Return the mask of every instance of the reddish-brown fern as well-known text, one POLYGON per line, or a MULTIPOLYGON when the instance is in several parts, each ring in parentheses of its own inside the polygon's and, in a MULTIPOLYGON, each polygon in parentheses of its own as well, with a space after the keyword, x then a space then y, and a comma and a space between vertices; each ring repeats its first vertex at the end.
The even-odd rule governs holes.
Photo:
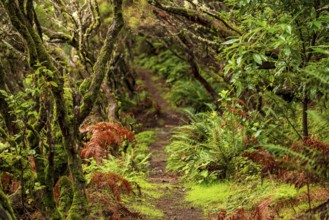
POLYGON ((131 183, 127 180, 119 175, 114 173, 104 173, 98 172, 93 175, 91 182, 91 186, 88 190, 88 196, 89 202, 92 206, 96 206, 99 212, 97 217, 106 216, 112 216, 111 220, 112 219, 120 220, 124 217, 131 217, 135 219, 141 218, 140 213, 131 212, 128 208, 124 206, 121 200, 121 193, 131 194, 133 192, 131 183))
POLYGON ((91 186, 103 189, 109 189, 113 195, 115 200, 119 202, 121 201, 121 193, 124 192, 128 194, 132 193, 132 187, 129 181, 128 181, 119 175, 114 173, 106 173, 96 172, 93 176, 91 180, 91 186))
POLYGON ((248 214, 243 210, 245 209, 239 209, 237 210, 233 213, 228 216, 225 217, 225 220, 251 220, 251 219, 248 214))
POLYGON ((85 146, 82 150, 80 154, 81 158, 89 158, 93 157, 97 163, 100 163, 102 158, 107 157, 108 153, 110 152, 110 148, 114 149, 115 147, 119 146, 126 140, 133 142, 135 139, 133 132, 122 126, 118 124, 114 123, 105 122, 101 122, 94 125, 84 127, 80 129, 80 133, 91 132, 92 135, 90 140, 85 146))
POLYGON ((262 169, 261 168, 262 177, 266 176, 269 173, 274 173, 278 168, 278 164, 275 159, 275 157, 263 148, 261 148, 256 151, 249 152, 245 152, 244 155, 249 159, 256 163, 261 165, 262 169))
POLYGON ((223 209, 221 209, 218 213, 216 220, 224 220, 227 214, 227 211, 223 209))
POLYGON ((274 219, 274 214, 270 207, 272 201, 269 199, 267 199, 263 201, 256 207, 254 214, 254 218, 252 219, 259 220, 270 220, 274 219))
POLYGON ((329 154, 329 145, 323 142, 322 142, 315 138, 314 138, 309 137, 304 140, 304 144, 309 147, 313 148, 324 154, 329 154))
POLYGON ((1 185, 4 192, 10 194, 14 193, 19 188, 20 184, 20 182, 11 176, 9 173, 5 172, 0 175, 0 185, 1 185))

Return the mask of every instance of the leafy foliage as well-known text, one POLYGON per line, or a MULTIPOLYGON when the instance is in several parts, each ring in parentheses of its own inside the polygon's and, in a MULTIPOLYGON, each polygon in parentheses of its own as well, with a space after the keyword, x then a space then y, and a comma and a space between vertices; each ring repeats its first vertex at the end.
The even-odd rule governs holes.
MULTIPOLYGON (((125 217, 129 217, 136 219, 140 217, 140 215, 129 210, 125 203, 127 199, 131 200, 133 198, 126 198, 125 195, 129 196, 133 193, 135 195, 141 196, 141 186, 139 184, 141 180, 145 178, 149 164, 149 144, 154 141, 154 131, 147 131, 136 134, 136 144, 134 148, 127 148, 127 152, 121 152, 120 156, 109 155, 107 159, 103 159, 101 164, 97 163, 94 158, 88 159, 88 163, 84 164, 83 167, 88 185, 89 199, 92 203, 91 211, 93 216, 98 217, 111 215, 115 218, 120 219, 125 217), (125 199, 121 200, 123 196, 125 199)), ((143 184, 143 190, 148 190, 145 189, 143 184)))
POLYGON ((206 91, 199 82, 190 79, 184 81, 180 80, 174 83, 171 88, 171 92, 169 93, 168 94, 168 99, 177 106, 179 107, 192 108, 197 112, 206 110, 208 107, 207 103, 212 103, 212 99, 208 94, 206 91))
POLYGON ((175 82, 176 81, 186 78, 186 74, 189 70, 189 65, 183 60, 178 57, 169 50, 164 50, 155 56, 149 57, 146 56, 141 58, 139 62, 140 65, 149 69, 159 74, 165 79, 167 83, 171 84, 175 82))
POLYGON ((227 175, 228 168, 235 157, 239 156, 246 148, 245 142, 246 138, 245 127, 239 122, 242 118, 226 111, 222 117, 217 112, 213 111, 214 112, 199 113, 195 115, 190 113, 189 115, 191 122, 189 125, 181 126, 175 130, 172 143, 167 148, 167 150, 170 154, 168 161, 168 169, 181 173, 186 178, 198 180, 201 182, 211 182, 219 178, 225 178, 227 175))
POLYGON ((121 155, 119 156, 108 155, 108 159, 103 158, 101 165, 93 158, 88 159, 88 163, 84 163, 83 167, 87 182, 90 183, 91 180, 94 174, 98 172, 105 173, 115 173, 124 177, 132 182, 140 177, 144 178, 148 171, 150 154, 149 151, 149 146, 154 140, 154 131, 144 131, 136 134, 136 144, 134 148, 128 148, 126 152, 121 152, 121 155))
MULTIPOLYGON (((179 107, 188 107, 193 108, 197 111, 203 111, 207 109, 207 103, 212 103, 213 99, 201 84, 193 78, 191 73, 191 69, 188 63, 176 54, 169 50, 164 49, 162 45, 155 45, 159 47, 160 53, 152 57, 145 56, 140 58, 139 63, 142 66, 147 68, 151 70, 156 74, 158 74, 165 80, 170 91, 168 92, 167 97, 173 104, 179 107)), ((206 74, 203 74, 208 77, 210 77, 206 74)))

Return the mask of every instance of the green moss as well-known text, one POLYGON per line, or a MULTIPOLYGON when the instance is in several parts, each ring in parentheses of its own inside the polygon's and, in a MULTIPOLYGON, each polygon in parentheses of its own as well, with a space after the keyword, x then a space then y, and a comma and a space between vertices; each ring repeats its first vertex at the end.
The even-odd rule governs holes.
POLYGON ((80 86, 79 87, 79 92, 83 95, 88 91, 90 84, 90 79, 84 79, 80 86))
POLYGON ((78 220, 83 219, 86 215, 87 214, 86 212, 88 205, 85 197, 81 196, 82 194, 81 192, 77 192, 84 189, 75 189, 73 199, 73 201, 69 211, 68 215, 66 219, 69 220, 78 220))
POLYGON ((207 211, 216 207, 223 208, 225 208, 225 204, 229 197, 233 195, 234 193, 231 183, 227 182, 221 182, 216 184, 210 185, 206 185, 186 184, 185 186, 190 189, 187 194, 186 200, 197 206, 203 207, 202 208, 206 211, 207 211))
POLYGON ((147 205, 143 204, 135 204, 130 207, 134 210, 138 211, 141 214, 148 217, 145 219, 150 219, 154 218, 157 219, 164 216, 164 213, 161 211, 157 209, 152 205, 151 204, 147 205))
POLYGON ((68 153, 68 162, 70 170, 70 172, 73 178, 72 184, 73 186, 73 199, 72 204, 69 211, 67 219, 72 220, 78 219, 82 219, 87 215, 87 211, 88 205, 87 198, 85 190, 86 186, 86 182, 82 172, 81 162, 80 158, 76 155, 72 155, 70 151, 70 147, 66 145, 66 149, 68 153))
POLYGON ((71 206, 73 198, 73 188, 72 183, 69 179, 68 177, 64 176, 59 180, 59 190, 60 194, 59 205, 59 211, 66 215, 71 206))
POLYGON ((29 189, 32 189, 34 187, 36 176, 34 172, 30 169, 26 169, 23 174, 23 178, 25 182, 25 187, 29 189))
POLYGON ((294 198, 299 194, 302 192, 305 192, 306 188, 302 188, 301 190, 298 190, 292 186, 288 184, 278 184, 280 185, 276 185, 275 188, 268 191, 267 196, 271 197, 274 201, 284 198, 294 198))
POLYGON ((131 197, 126 197, 124 198, 125 202, 126 203, 128 208, 145 216, 145 219, 158 219, 164 216, 164 214, 161 210, 157 209, 154 205, 154 200, 158 199, 164 195, 164 193, 163 189, 167 188, 170 186, 167 184, 153 184, 147 181, 143 178, 139 177, 134 179, 135 182, 141 187, 142 193, 141 197, 139 197, 136 201, 136 197, 132 199, 131 197))
POLYGON ((167 185, 163 184, 160 186, 156 184, 153 184, 145 180, 145 179, 140 178, 136 180, 136 183, 140 186, 142 190, 142 194, 146 197, 150 198, 151 200, 154 199, 160 198, 163 194, 163 192, 159 189, 167 187, 165 186, 167 185))
POLYGON ((227 181, 209 185, 199 185, 195 183, 191 184, 186 184, 185 186, 190 189, 187 194, 186 200, 191 202, 195 205, 203 209, 205 213, 216 212, 220 209, 224 209, 230 212, 239 208, 242 208, 246 210, 250 210, 264 200, 270 198, 274 202, 280 200, 280 199, 295 198, 301 193, 305 192, 305 189, 298 190, 289 184, 275 183, 268 181, 266 181, 262 184, 258 182, 249 183, 245 184, 239 184, 232 182, 227 181))
POLYGON ((0 189, 0 218, 2 219, 15 220, 16 218, 14 214, 14 212, 8 200, 6 195, 3 192, 1 188, 0 189))

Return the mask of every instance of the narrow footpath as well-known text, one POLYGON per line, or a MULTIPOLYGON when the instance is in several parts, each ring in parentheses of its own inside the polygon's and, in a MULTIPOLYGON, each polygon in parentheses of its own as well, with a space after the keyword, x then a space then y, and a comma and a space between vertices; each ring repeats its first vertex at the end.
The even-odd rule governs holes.
POLYGON ((190 203, 184 200, 186 190, 181 183, 178 175, 174 173, 170 173, 166 172, 166 161, 168 156, 165 151, 165 147, 170 143, 170 137, 172 129, 178 126, 184 122, 181 115, 176 111, 173 110, 162 96, 163 91, 163 87, 160 87, 157 82, 154 81, 150 72, 143 70, 138 70, 138 75, 140 79, 144 81, 145 88, 153 100, 155 100, 160 108, 160 113, 159 120, 163 121, 162 126, 157 129, 156 134, 156 140, 150 147, 152 155, 150 162, 150 172, 149 181, 155 184, 159 184, 159 190, 163 190, 163 196, 153 202, 156 207, 164 213, 163 220, 202 220, 206 219, 203 215, 202 210, 192 206, 190 203), (165 183, 166 187, 162 187, 165 183))

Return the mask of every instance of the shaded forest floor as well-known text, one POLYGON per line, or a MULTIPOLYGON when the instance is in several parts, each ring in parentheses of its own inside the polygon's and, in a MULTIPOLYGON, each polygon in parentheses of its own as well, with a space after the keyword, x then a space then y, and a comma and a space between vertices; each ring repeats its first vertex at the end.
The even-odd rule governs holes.
POLYGON ((148 180, 149 182, 158 186, 159 193, 161 196, 153 201, 153 205, 159 210, 163 212, 164 216, 160 219, 175 220, 182 220, 189 219, 200 220, 205 219, 201 210, 191 205, 191 204, 184 200, 186 189, 181 183, 178 174, 166 172, 166 165, 167 155, 164 148, 170 143, 171 130, 184 123, 183 116, 172 108, 163 97, 163 82, 153 79, 151 73, 146 70, 140 69, 137 71, 139 77, 143 82, 144 86, 150 97, 156 104, 159 108, 159 112, 154 119, 154 124, 151 123, 147 126, 156 128, 156 141, 149 147, 152 154, 150 161, 150 174, 148 180))

